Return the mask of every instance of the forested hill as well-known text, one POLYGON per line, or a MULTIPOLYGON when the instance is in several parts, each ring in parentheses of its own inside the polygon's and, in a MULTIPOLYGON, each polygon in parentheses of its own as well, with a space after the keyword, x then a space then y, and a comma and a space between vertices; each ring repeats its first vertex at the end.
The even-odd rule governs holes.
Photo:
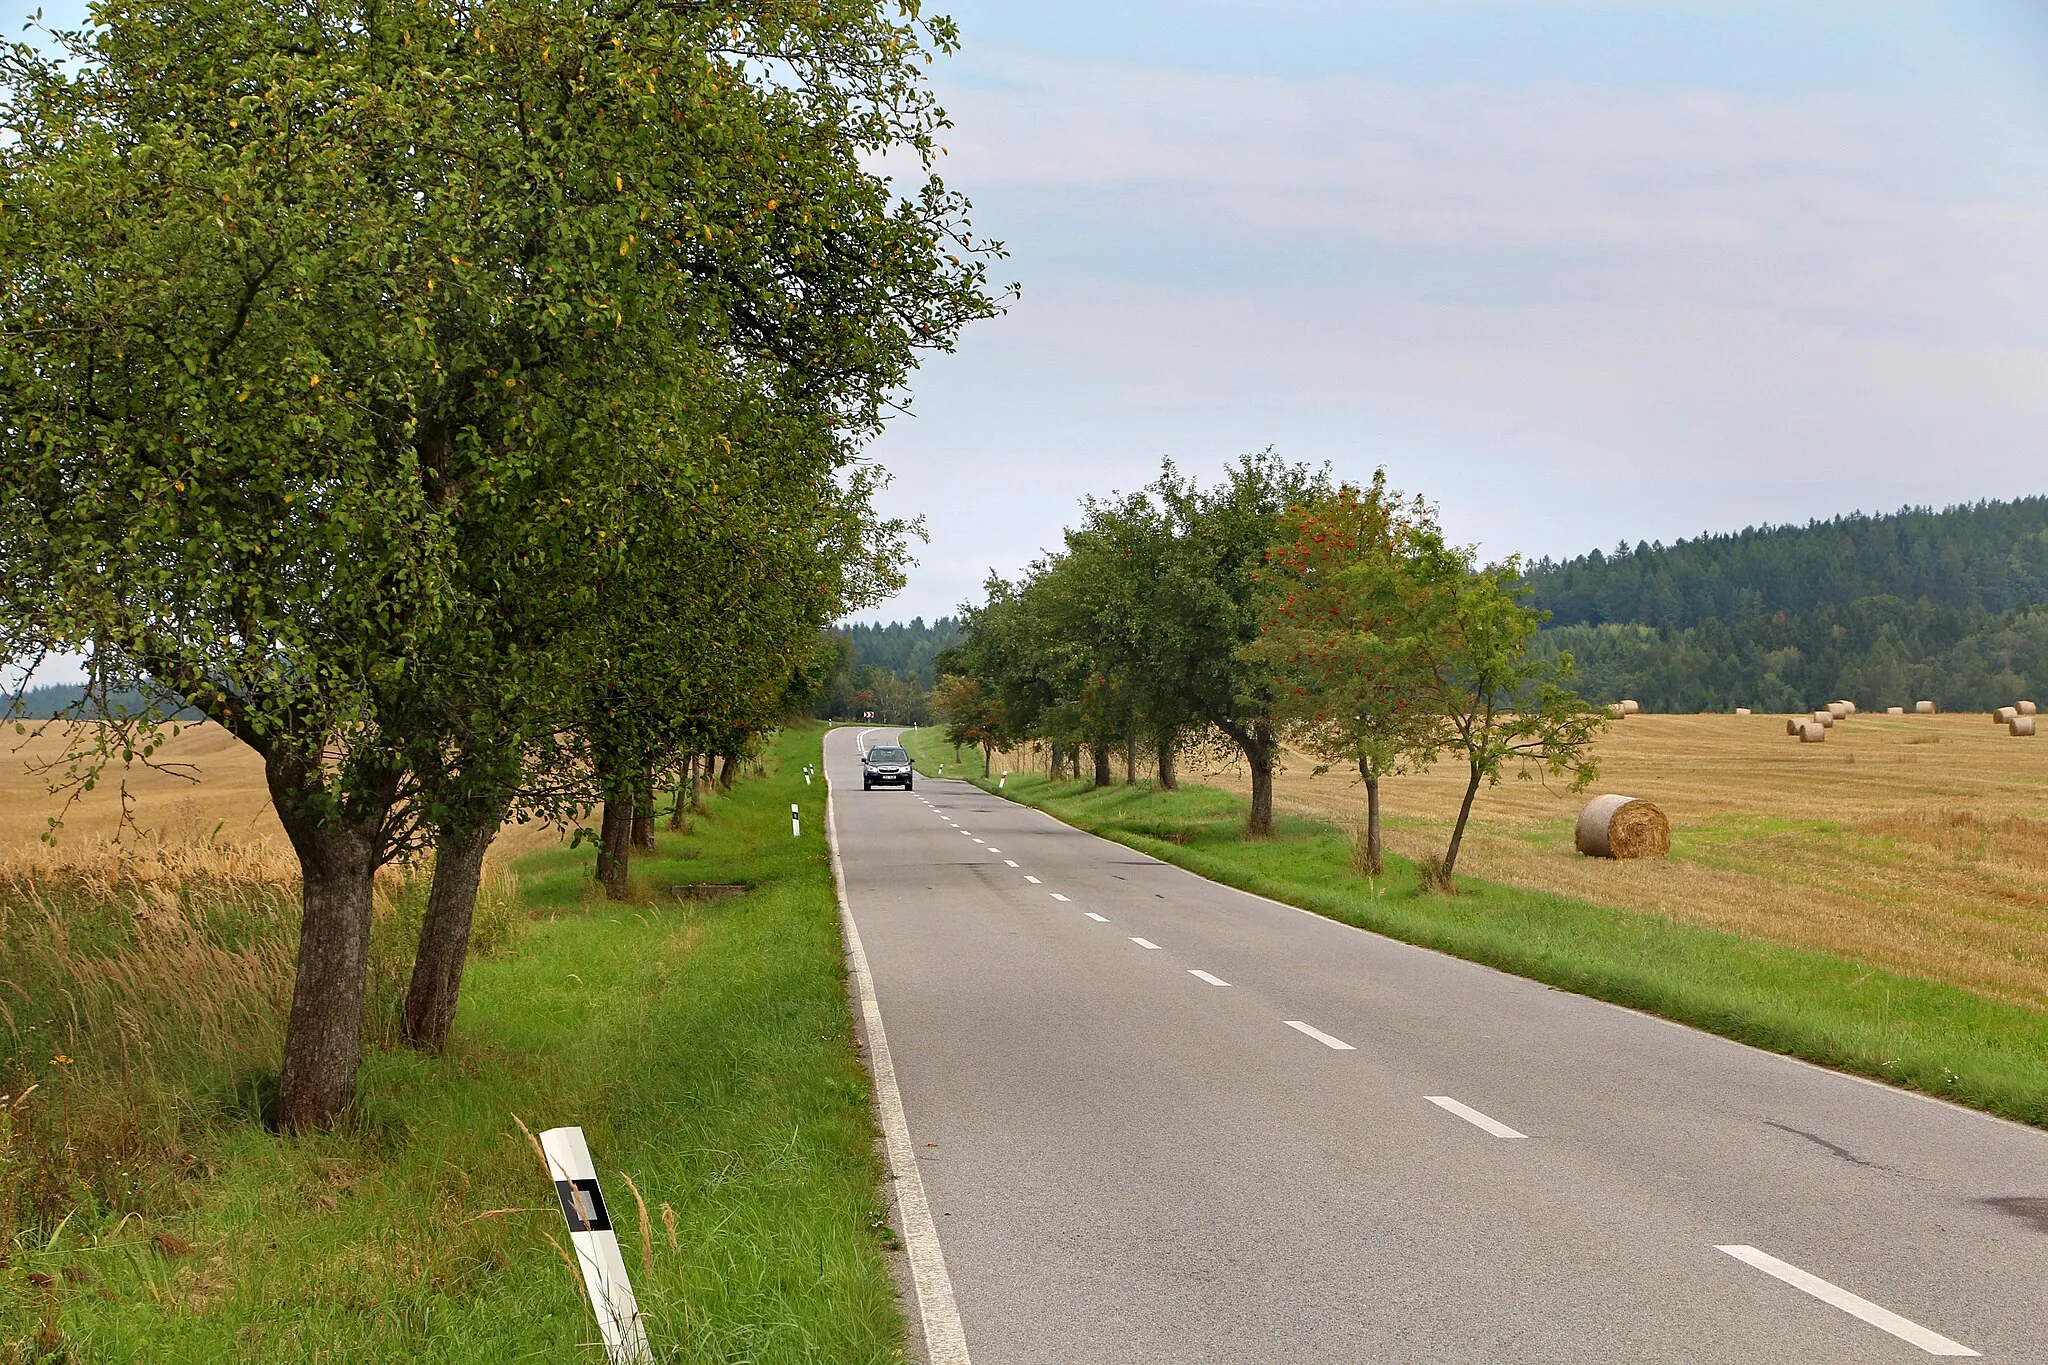
POLYGON ((1541 560, 1526 573, 1533 604, 1550 611, 1552 627, 1622 622, 1681 630, 1716 620, 1726 623, 1778 612, 1804 613, 1877 596, 1998 614, 2048 601, 2048 496, 1873 516, 1855 514, 1802 526, 1752 528, 1736 533, 1593 553, 1560 563, 1541 560))
POLYGON ((2048 497, 1877 516, 1853 515, 1799 527, 1771 527, 1533 565, 1526 577, 1534 604, 1553 613, 1537 641, 1539 652, 1573 654, 1579 690, 1597 701, 1632 697, 1652 711, 1687 712, 1747 706, 1770 711, 1800 710, 1843 697, 1869 709, 1930 699, 1946 710, 1985 709, 2048 692, 2048 497))
POLYGON ((933 658, 937 653, 962 638, 959 618, 949 616, 935 619, 929 625, 921 618, 887 624, 854 623, 836 628, 852 643, 854 669, 872 666, 883 669, 905 682, 927 691, 934 685, 933 658))

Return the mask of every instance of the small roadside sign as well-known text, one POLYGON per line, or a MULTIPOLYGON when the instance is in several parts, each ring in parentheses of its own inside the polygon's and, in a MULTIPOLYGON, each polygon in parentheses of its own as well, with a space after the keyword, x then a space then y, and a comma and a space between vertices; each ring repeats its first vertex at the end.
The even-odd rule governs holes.
POLYGON ((556 1190, 610 1365, 651 1365, 653 1356, 581 1127, 562 1127, 543 1131, 537 1136, 556 1190))

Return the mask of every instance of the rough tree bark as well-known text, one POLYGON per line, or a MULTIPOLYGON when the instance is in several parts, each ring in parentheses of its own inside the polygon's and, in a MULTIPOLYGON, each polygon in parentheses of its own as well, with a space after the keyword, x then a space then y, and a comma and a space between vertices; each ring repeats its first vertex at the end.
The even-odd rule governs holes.
POLYGON ((645 852, 654 852, 655 789, 652 768, 648 767, 637 775, 634 785, 633 796, 634 807, 630 837, 632 847, 645 852))
POLYGON ((737 754, 728 753, 721 758, 718 779, 719 785, 723 790, 730 791, 733 787, 736 780, 740 760, 737 754))
POLYGON ((421 1051, 438 1052, 445 1047, 455 1015, 484 861, 507 807, 501 801, 477 820, 442 829, 437 841, 434 873, 404 1009, 402 1029, 406 1042, 421 1051))
POLYGON ((301 933, 281 1070, 277 1123, 282 1132, 303 1132, 332 1126, 351 1108, 361 1056, 361 1037, 375 874, 384 853, 384 825, 397 794, 398 774, 386 771, 364 774, 338 812, 319 810, 324 778, 317 758, 274 752, 266 758, 266 778, 275 806, 301 864, 302 875, 301 933))
POLYGON ((1135 785, 1137 778, 1138 729, 1134 720, 1127 729, 1125 740, 1125 785, 1135 785))
POLYGON ((992 770, 992 762, 993 744, 992 740, 984 740, 982 744, 984 763, 984 778, 990 777, 992 770))
POLYGON ((1104 787, 1112 784, 1113 778, 1110 762, 1110 750, 1108 744, 1099 742, 1090 744, 1090 749, 1094 772, 1093 783, 1094 787, 1104 787))
POLYGON ((1253 838, 1271 837, 1272 829, 1273 778, 1278 746, 1270 725, 1262 720, 1247 725, 1231 724, 1218 726, 1239 746, 1250 770, 1251 788, 1247 835, 1253 838))
POLYGON ((629 893, 629 878, 634 802, 629 793, 621 793, 603 803, 598 850, 598 881, 602 884, 609 900, 625 900, 629 893))
POLYGON ((1366 859, 1368 876, 1379 877, 1384 873, 1381 837, 1381 815, 1379 774, 1369 759, 1362 755, 1357 763, 1367 794, 1366 859))
POLYGON ((1158 782, 1160 789, 1170 791, 1177 790, 1176 754, 1178 735, 1176 726, 1160 726, 1156 735, 1158 782))
POLYGON ((688 794, 688 779, 686 769, 677 778, 674 795, 673 807, 668 827, 672 830, 682 830, 686 823, 685 811, 688 794))
POLYGON ((1469 778, 1442 866, 1440 890, 1450 890, 1457 860, 1471 810, 1483 778, 1483 772, 1476 762, 1469 765, 1469 778))

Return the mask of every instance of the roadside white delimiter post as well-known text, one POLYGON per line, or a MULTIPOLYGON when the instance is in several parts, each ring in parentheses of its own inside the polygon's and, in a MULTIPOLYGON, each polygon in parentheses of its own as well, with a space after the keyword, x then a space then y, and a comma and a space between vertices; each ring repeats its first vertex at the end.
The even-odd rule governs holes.
POLYGON ((568 1227, 572 1243, 611 1365, 650 1365, 654 1359, 581 1127, 564 1127, 544 1131, 538 1136, 568 1227))
POLYGON ((800 838, 800 820, 799 807, 797 803, 791 803, 792 838, 800 838))

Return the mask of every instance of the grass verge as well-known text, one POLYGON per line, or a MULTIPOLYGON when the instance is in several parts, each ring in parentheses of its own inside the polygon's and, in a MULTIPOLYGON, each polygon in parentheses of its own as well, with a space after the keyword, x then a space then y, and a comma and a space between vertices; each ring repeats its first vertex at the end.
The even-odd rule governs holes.
MULTIPOLYGON (((1168 794, 1145 784, 1092 789, 1084 782, 1052 783, 1042 774, 1012 774, 1001 794, 1205 877, 1348 923, 1586 995, 1660 1015, 1746 1043, 1934 1095, 2028 1123, 2048 1127, 2048 1013, 1988 999, 1959 988, 1878 970, 1853 961, 1550 894, 1462 878, 1456 895, 1422 893, 1411 862, 1390 854, 1387 877, 1370 883, 1351 872, 1349 834, 1324 823, 1282 817, 1272 840, 1248 841, 1242 835, 1246 804, 1235 795, 1192 785, 1168 794)), ((938 732, 921 730, 906 737, 913 754, 926 751, 938 732)))
MULTIPOLYGON (((601 1359, 580 1286, 549 1239, 567 1242, 551 1189, 512 1115, 534 1128, 579 1123, 587 1133, 661 1361, 876 1362, 901 1360, 904 1334, 887 1267, 888 1232, 866 1080, 854 1044, 823 825, 824 786, 806 787, 800 765, 819 760, 819 729, 784 733, 766 758, 770 776, 744 782, 635 864, 635 902, 616 906, 590 894, 591 850, 550 849, 521 861, 505 946, 469 969, 453 1047, 440 1059, 380 1048, 367 1057, 352 1131, 284 1142, 256 1122, 262 1079, 236 1078, 235 1055, 210 1068, 159 1064, 155 1084, 170 1098, 145 1121, 174 1130, 129 1148, 129 1160, 165 1168, 111 1189, 45 1138, 123 1122, 115 1014, 56 1021, 69 1064, 51 1064, 52 1040, 14 1037, 0 1089, 12 1093, 39 1070, 42 1086, 1 1133, 0 1360, 216 1361, 230 1359, 466 1362, 601 1359), (737 899, 684 904, 669 888, 695 882, 751 884, 737 899), (804 809, 804 838, 788 835, 790 802, 804 809)), ((138 942, 134 928, 115 927, 89 956, 138 942)), ((275 1053, 250 1048, 242 1064, 275 1068, 275 1053)))

